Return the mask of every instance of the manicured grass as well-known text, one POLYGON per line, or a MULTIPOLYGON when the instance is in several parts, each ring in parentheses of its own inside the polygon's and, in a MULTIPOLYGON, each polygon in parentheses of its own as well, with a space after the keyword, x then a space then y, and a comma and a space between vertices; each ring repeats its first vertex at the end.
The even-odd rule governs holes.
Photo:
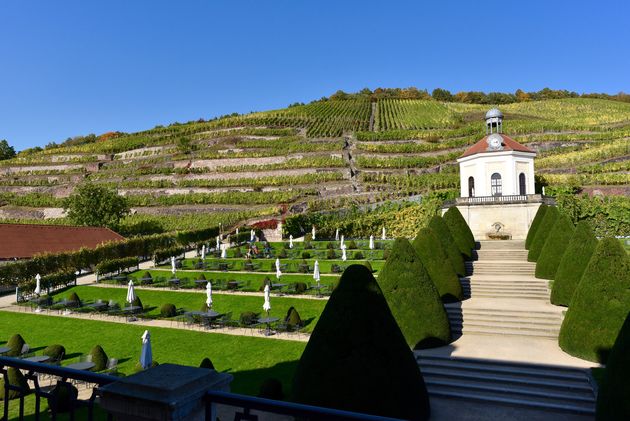
MULTIPOLYGON (((184 309, 188 311, 199 311, 206 300, 206 292, 183 292, 136 289, 136 294, 141 300, 146 311, 144 315, 148 317, 160 317, 160 307, 164 304, 169 303, 173 304, 179 309, 184 309)), ((312 331, 326 303, 326 300, 303 299, 286 297, 277 297, 272 294, 271 299, 272 309, 270 315, 274 317, 284 318, 289 308, 293 306, 299 312, 300 316, 307 324, 303 330, 312 331)), ((251 311, 257 313, 262 313, 263 298, 258 296, 233 295, 229 294, 214 294, 213 299, 213 309, 220 313, 232 312, 232 317, 237 319, 242 312, 251 311)), ((100 299, 106 301, 113 300, 124 306, 128 289, 85 286, 77 286, 52 295, 56 299, 67 298, 71 293, 76 293, 83 302, 90 302, 100 299)))
MULTIPOLYGON (((280 250, 286 246, 287 251, 303 251, 304 249, 305 242, 300 242, 294 241, 294 249, 288 249, 289 240, 281 242, 270 242, 269 245, 274 250, 280 250)), ((325 240, 319 241, 313 241, 307 242, 313 247, 305 251, 320 250, 326 250, 329 243, 332 243, 335 249, 339 249, 339 241, 335 240, 325 240)), ((375 238, 374 242, 375 244, 375 252, 381 252, 385 249, 389 249, 393 243, 393 240, 381 240, 375 238)), ((365 251, 369 251, 369 240, 353 240, 345 237, 346 246, 349 241, 354 241, 357 246, 357 248, 365 251)), ((261 250, 264 249, 265 244, 262 242, 255 242, 256 246, 261 250)), ((247 244, 240 246, 243 248, 247 247, 247 244)))

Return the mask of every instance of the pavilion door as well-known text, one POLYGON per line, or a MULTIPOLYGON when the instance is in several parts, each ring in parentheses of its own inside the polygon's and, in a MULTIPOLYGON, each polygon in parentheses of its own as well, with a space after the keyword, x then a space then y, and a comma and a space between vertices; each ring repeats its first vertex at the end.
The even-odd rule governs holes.
POLYGON ((519 178, 519 194, 522 195, 526 195, 526 178, 524 173, 520 173, 519 178))
POLYGON ((492 196, 501 196, 502 194, 502 182, 501 175, 498 173, 493 173, 491 177, 491 192, 492 196))
POLYGON ((474 192, 475 193, 474 179, 472 176, 468 178, 468 197, 473 197, 475 196, 474 192))

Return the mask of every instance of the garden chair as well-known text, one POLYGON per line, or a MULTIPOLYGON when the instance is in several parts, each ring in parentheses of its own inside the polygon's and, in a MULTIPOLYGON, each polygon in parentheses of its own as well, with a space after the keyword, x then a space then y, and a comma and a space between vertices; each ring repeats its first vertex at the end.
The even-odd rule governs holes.
POLYGON ((34 353, 30 352, 30 346, 27 344, 23 344, 23 345, 20 351, 20 356, 19 354, 18 358, 26 358, 30 357, 34 355, 34 353))
POLYGON ((236 327, 235 322, 237 321, 232 320, 232 312, 227 312, 229 313, 224 314, 218 318, 213 321, 213 324, 218 328, 226 327, 228 328, 232 328, 236 327))
POLYGON ((118 374, 118 359, 114 358, 109 358, 107 363, 106 368, 103 372, 107 374, 116 375, 118 374))

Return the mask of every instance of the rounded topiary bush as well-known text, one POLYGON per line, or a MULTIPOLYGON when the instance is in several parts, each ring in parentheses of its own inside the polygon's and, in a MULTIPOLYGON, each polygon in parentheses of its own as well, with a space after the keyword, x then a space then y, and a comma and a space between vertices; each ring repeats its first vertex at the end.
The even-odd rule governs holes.
POLYGON ((311 257, 311 256, 310 252, 305 251, 304 250, 301 254, 302 259, 310 259, 311 257))
POLYGON ((587 221, 580 221, 577 225, 575 231, 559 264, 553 284, 551 295, 551 303, 557 305, 568 306, 596 247, 598 241, 587 221))
POLYGON ((459 278, 448 261, 448 257, 439 239, 433 231, 429 228, 423 228, 419 232, 412 244, 414 249, 420 258, 439 294, 443 302, 454 302, 461 301, 464 297, 463 290, 459 278))
MULTIPOLYGON (((17 386, 21 388, 22 394, 29 394, 30 392, 30 388, 27 380, 24 376, 19 369, 12 367, 8 367, 7 372, 8 380, 9 384, 13 386, 17 386)), ((0 377, 0 401, 5 399, 5 379, 0 377)), ((9 400, 18 398, 21 394, 19 391, 13 390, 9 390, 9 400)))
POLYGON ((248 311, 240 313, 240 321, 241 325, 250 325, 256 323, 258 318, 258 314, 254 312, 248 311))
POLYGON ((306 283, 302 282, 298 282, 296 283, 295 284, 295 291, 297 294, 301 294, 305 293, 308 287, 306 283))
POLYGON ((475 242, 474 237, 469 227, 458 208, 453 205, 443 216, 444 221, 448 227, 455 242, 461 253, 469 260, 472 258, 472 251, 475 247, 475 242))
POLYGON ((11 349, 5 355, 11 357, 16 357, 20 355, 24 345, 26 343, 20 334, 14 334, 9 340, 5 346, 11 349))
POLYGON ((461 276, 465 276, 466 274, 464 259, 458 247, 456 246, 449 229, 442 217, 435 215, 430 221, 428 226, 431 228, 441 242, 443 247, 447 254, 455 272, 461 276))
POLYGON ((554 206, 549 206, 546 211, 539 227, 536 231, 534 238, 531 243, 528 254, 528 261, 533 262, 537 261, 548 237, 559 214, 558 209, 554 206))
POLYGON ((406 238, 399 238, 394 241, 390 256, 379 273, 378 282, 390 308, 409 346, 413 348, 420 348, 445 345, 449 342, 451 338, 449 321, 438 291, 429 276, 420 258, 406 238))
POLYGON ((542 204, 539 208, 530 226, 526 238, 525 247, 528 251, 529 249, 538 229, 539 229, 541 223, 548 208, 548 205, 542 204))
POLYGON ((65 413, 70 412, 73 407, 74 409, 78 396, 78 389, 70 383, 64 383, 58 382, 50 391, 52 397, 47 397, 49 409, 54 411, 56 413, 65 413))
POLYGON ((51 358, 51 360, 58 361, 59 361, 65 356, 66 352, 65 347, 62 345, 58 344, 54 344, 46 347, 43 351, 42 354, 51 358))
POLYGON ((628 380, 630 376, 630 315, 628 315, 620 331, 610 352, 602 380, 599 386, 597 401, 596 419, 601 421, 616 420, 630 420, 630 383, 628 380))
POLYGON ((100 345, 95 345, 90 352, 91 360, 95 365, 93 369, 95 371, 100 371, 104 370, 107 366, 108 359, 107 355, 103 349, 100 345))
POLYGON ((360 260, 364 259, 364 256, 362 252, 360 251, 356 251, 355 253, 354 251, 353 259, 356 260, 360 260))
POLYGON ((131 305, 135 307, 140 307, 138 308, 142 309, 144 308, 141 299, 137 295, 131 304, 131 305))
POLYGON ((294 373, 291 400, 300 403, 411 420, 426 420, 430 414, 428 395, 419 368, 409 347, 389 308, 381 289, 372 275, 363 265, 352 265, 347 268, 329 299, 310 337, 294 373))
POLYGON ((199 368, 211 369, 214 370, 215 368, 210 358, 206 357, 200 362, 199 368))
POLYGON ((286 322, 288 328, 293 329, 302 326, 302 320, 297 310, 292 306, 289 309, 285 318, 285 322, 286 322))
POLYGON ((612 346, 630 309, 630 258, 619 241, 614 238, 605 238, 600 240, 593 254, 571 301, 560 330, 559 341, 560 347, 569 354, 592 361, 605 362, 608 352, 612 346))
POLYGON ((548 279, 554 279, 560 262, 573 235, 575 228, 568 216, 564 215, 560 215, 557 219, 542 249, 536 264, 535 275, 537 278, 548 279))
POLYGON ((353 249, 357 249, 357 245, 355 241, 354 240, 350 240, 347 244, 347 249, 351 250, 353 249))
POLYGON ((175 305, 171 303, 166 303, 161 306, 160 311, 160 316, 168 318, 173 317, 177 315, 177 309, 175 305))
POLYGON ((334 249, 327 249, 326 258, 329 259, 335 259, 337 257, 336 253, 334 249))
POLYGON ((268 378, 263 381, 261 385, 259 390, 258 397, 263 398, 276 400, 280 400, 284 399, 284 395, 283 391, 282 384, 278 379, 272 378, 268 378))

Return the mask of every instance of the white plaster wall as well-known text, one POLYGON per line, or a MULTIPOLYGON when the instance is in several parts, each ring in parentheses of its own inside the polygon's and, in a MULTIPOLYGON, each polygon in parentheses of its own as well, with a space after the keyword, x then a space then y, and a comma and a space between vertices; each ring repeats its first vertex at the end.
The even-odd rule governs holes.
POLYGON ((527 183, 527 194, 534 194, 534 155, 513 151, 483 153, 459 159, 460 171, 460 191, 461 197, 468 197, 468 177, 473 176, 475 179, 475 196, 479 197, 484 196, 491 196, 491 175, 496 172, 501 173, 502 183, 502 195, 515 195, 519 194, 518 174, 525 171, 527 183))
MULTIPOLYGON (((488 240, 487 234, 494 232, 493 224, 498 222, 504 225, 502 232, 511 234, 512 239, 522 240, 526 238, 531 223, 541 203, 525 203, 523 204, 506 204, 470 206, 462 205, 457 206, 460 211, 467 222, 476 240, 488 240)), ((448 209, 443 209, 443 213, 447 210, 448 209)))

